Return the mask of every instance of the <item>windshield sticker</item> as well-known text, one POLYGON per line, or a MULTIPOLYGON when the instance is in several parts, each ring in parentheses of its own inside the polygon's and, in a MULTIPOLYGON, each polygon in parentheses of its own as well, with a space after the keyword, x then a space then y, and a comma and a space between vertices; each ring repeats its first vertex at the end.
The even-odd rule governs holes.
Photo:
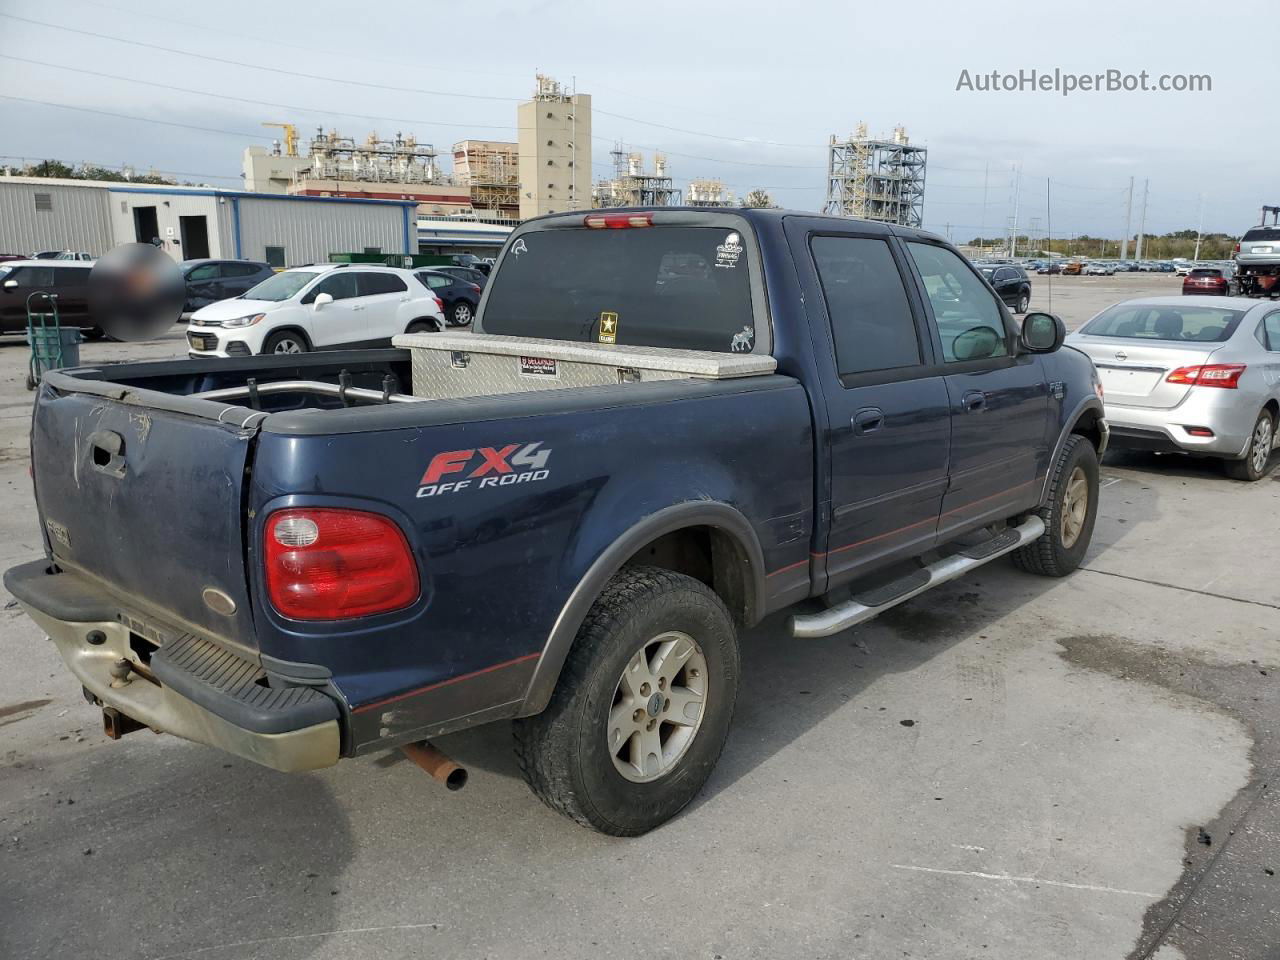
POLYGON ((617 339, 618 313, 605 311, 600 314, 599 319, 598 342, 606 344, 615 344, 617 339))
POLYGON ((523 377, 546 379, 559 379, 558 366, 557 360, 553 358, 547 358, 520 356, 519 361, 519 375, 523 377))
POLYGON ((730 232, 725 238, 724 242, 717 246, 715 267, 731 269, 736 268, 743 252, 743 248, 740 236, 737 232, 730 232))
POLYGON ((508 443, 498 448, 488 447, 442 452, 433 457, 421 479, 416 498, 424 498, 473 490, 502 487, 546 480, 549 476, 548 463, 552 449, 542 449, 542 442, 508 443), (464 475, 463 479, 445 479, 454 474, 464 475))
POLYGON ((754 344, 754 331, 752 327, 745 326, 741 331, 733 335, 731 342, 731 352, 735 352, 748 353, 752 351, 754 344))
POLYGON ((518 258, 522 254, 529 252, 524 238, 519 238, 514 243, 511 251, 514 256, 518 258))

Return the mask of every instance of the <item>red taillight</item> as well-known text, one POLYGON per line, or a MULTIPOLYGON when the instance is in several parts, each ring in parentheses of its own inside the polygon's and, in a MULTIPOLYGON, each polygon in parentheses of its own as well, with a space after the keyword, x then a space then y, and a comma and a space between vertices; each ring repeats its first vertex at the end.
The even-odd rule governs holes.
POLYGON ((1237 242, 1234 246, 1234 252, 1239 254, 1241 247, 1240 243, 1237 242))
POLYGON ((270 515, 266 523, 264 555, 267 592, 273 607, 286 617, 302 620, 327 620, 346 619, 393 611, 411 605, 419 596, 418 570, 402 530, 386 516, 362 511, 332 508, 283 509, 270 515))
POLYGON ((642 214, 597 214, 589 215, 584 218, 584 226, 595 229, 620 229, 653 226, 652 213, 642 214))
POLYGON ((1166 382, 1178 384, 1236 389, 1240 378, 1246 368, 1246 364, 1217 364, 1181 367, 1171 372, 1166 378, 1166 382))
POLYGON ((1215 436, 1211 429, 1204 427, 1185 427, 1186 432, 1191 436, 1203 438, 1211 438, 1215 436))
POLYGON ((434 299, 438 309, 442 312, 444 311, 444 305, 443 300, 438 296, 433 294, 433 299, 434 299))
POLYGON ((474 293, 478 295, 482 292, 480 286, 475 284, 471 284, 471 288, 474 293))

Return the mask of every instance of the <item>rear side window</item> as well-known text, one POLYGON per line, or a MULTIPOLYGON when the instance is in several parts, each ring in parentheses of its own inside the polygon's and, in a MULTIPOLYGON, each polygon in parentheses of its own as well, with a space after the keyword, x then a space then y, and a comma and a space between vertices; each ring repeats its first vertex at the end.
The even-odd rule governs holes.
POLYGON ((444 276, 437 274, 426 273, 417 275, 419 279, 432 289, 438 289, 449 286, 454 282, 449 276, 444 276))
POLYGON ((1266 350, 1280 353, 1280 312, 1270 314, 1264 318, 1259 329, 1259 338, 1266 350))
POLYGON ((359 296, 368 296, 403 292, 407 290, 407 286, 401 278, 393 274, 377 272, 361 272, 355 275, 358 279, 359 296))
POLYGON ((90 268, 76 267, 55 269, 54 274, 55 284, 58 288, 73 289, 79 289, 87 286, 91 270, 90 268))
POLYGON ((213 279, 219 277, 219 269, 217 264, 203 264, 192 269, 186 278, 190 281, 203 281, 213 279))
POLYGON ((835 349, 838 372, 840 376, 920 365, 921 361, 919 340, 904 284, 887 242, 873 238, 818 236, 812 239, 811 248, 826 303, 835 349))
POLYGON ((484 323, 485 332, 505 335, 729 352, 750 352, 755 341, 749 268, 756 254, 739 231, 723 227, 673 226, 618 229, 573 228, 526 232, 515 238, 489 288, 484 323))
POLYGON ((231 277, 246 277, 256 275, 261 271, 262 267, 256 264, 231 263, 221 264, 221 269, 224 276, 231 277))
POLYGON ((1121 304, 1109 309, 1087 324, 1080 332, 1088 336, 1130 338, 1169 341, 1223 342, 1231 336, 1243 315, 1241 311, 1218 308, 1170 306, 1166 305, 1121 304))
POLYGON ((921 276, 932 307, 946 362, 961 362, 1007 356, 1009 352, 1007 335, 997 301, 962 258, 946 248, 918 242, 907 242, 907 247, 921 276))

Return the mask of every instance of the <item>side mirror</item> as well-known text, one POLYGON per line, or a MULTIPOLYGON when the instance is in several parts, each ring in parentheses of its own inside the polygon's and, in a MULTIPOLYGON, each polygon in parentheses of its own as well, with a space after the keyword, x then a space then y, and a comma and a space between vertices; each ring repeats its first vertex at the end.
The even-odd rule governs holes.
POLYGON ((18 288, 18 281, 15 279, 10 279, 5 281, 3 285, 4 289, 11 290, 18 288))
POLYGON ((1032 353, 1050 353, 1060 349, 1066 336, 1066 329, 1063 320, 1056 315, 1042 312, 1030 312, 1023 317, 1020 339, 1021 344, 1026 351, 1032 353))
POLYGON ((315 308, 319 309, 328 304, 332 304, 334 297, 325 291, 316 295, 313 302, 315 308))

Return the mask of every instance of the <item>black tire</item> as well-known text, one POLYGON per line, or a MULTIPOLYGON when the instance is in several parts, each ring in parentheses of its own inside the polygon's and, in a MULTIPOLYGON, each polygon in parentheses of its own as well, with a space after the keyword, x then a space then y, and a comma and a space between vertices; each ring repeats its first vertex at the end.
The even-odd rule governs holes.
POLYGON ((721 752, 732 717, 739 679, 739 655, 736 631, 725 605, 707 586, 687 576, 657 567, 626 567, 605 586, 580 628, 546 711, 514 723, 516 752, 522 772, 534 793, 552 809, 603 834, 634 837, 655 828, 678 814, 703 787, 721 752), (667 631, 679 631, 694 639, 706 666, 706 690, 699 727, 668 772, 640 783, 621 774, 606 739, 615 696, 629 661, 649 643, 667 631))
POLYGON ((291 330, 282 330, 271 334, 263 343, 261 354, 265 355, 279 353, 304 353, 310 351, 310 345, 305 337, 301 334, 291 330))
POLYGON ((1036 511, 1045 524, 1045 531, 1038 539, 1011 553, 1013 561, 1020 569, 1043 576, 1058 577, 1066 576, 1078 568, 1090 544, 1097 513, 1099 482, 1099 466, 1096 451, 1089 439, 1077 433, 1069 437, 1051 470, 1047 503, 1036 511), (1064 542, 1064 500, 1077 468, 1083 472, 1088 496, 1082 527, 1070 545, 1064 542))
POLYGON ((1026 314, 1029 308, 1030 296, 1026 292, 1019 295, 1017 306, 1015 309, 1015 314, 1026 314))
POLYGON ((442 331, 440 325, 435 321, 431 319, 419 319, 410 323, 407 329, 407 333, 436 333, 442 331))
POLYGON ((468 326, 472 321, 474 317, 474 309, 470 303, 464 300, 460 300, 455 303, 450 312, 450 322, 456 326, 468 326))
POLYGON ((103 339, 106 336, 105 331, 98 327, 91 327, 87 328, 82 328, 80 332, 83 338, 87 341, 95 341, 103 339))
POLYGON ((1249 445, 1243 458, 1223 461, 1224 470, 1229 477, 1236 480, 1248 482, 1256 482, 1267 475, 1267 467, 1274 441, 1275 419, 1269 410, 1264 409, 1260 413, 1252 431, 1249 445))

